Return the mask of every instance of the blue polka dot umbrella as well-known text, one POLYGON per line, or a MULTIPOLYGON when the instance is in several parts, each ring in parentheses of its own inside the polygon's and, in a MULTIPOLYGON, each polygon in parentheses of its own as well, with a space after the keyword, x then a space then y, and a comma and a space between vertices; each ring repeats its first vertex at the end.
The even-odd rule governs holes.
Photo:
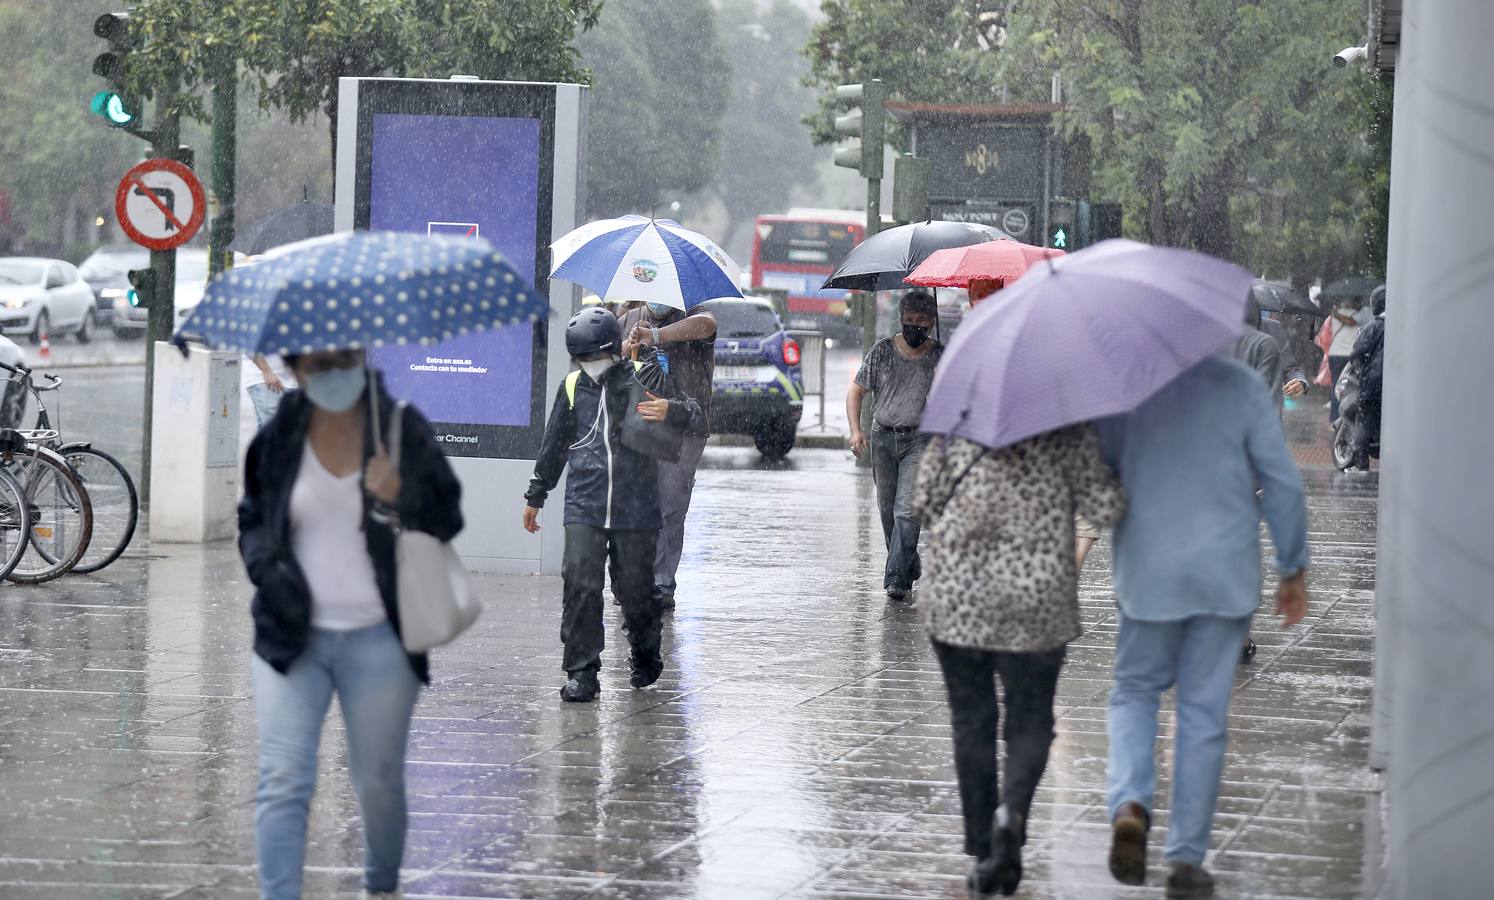
POLYGON ((213 347, 251 354, 289 354, 434 343, 548 315, 548 301, 484 240, 458 237, 359 231, 320 237, 275 249, 252 266, 233 270, 215 279, 179 330, 177 340, 192 336, 213 347))
POLYGON ((578 283, 597 294, 603 301, 638 300, 663 304, 684 310, 711 299, 742 296, 738 283, 742 273, 734 261, 710 239, 667 219, 654 220, 634 214, 593 222, 572 231, 552 245, 552 277, 578 283))

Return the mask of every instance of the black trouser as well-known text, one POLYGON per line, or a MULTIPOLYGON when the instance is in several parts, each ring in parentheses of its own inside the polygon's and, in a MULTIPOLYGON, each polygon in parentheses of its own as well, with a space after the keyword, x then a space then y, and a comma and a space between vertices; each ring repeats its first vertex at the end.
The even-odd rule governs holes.
POLYGON ((561 636, 564 647, 563 668, 571 674, 599 668, 604 647, 603 588, 609 560, 613 577, 613 591, 620 603, 629 640, 636 655, 650 655, 659 652, 661 627, 654 589, 654 570, 657 530, 611 530, 585 525, 567 525, 562 572, 564 585, 561 636))
POLYGON ((1025 841, 1025 824, 1035 791, 1045 769, 1054 732, 1053 706, 1056 686, 1067 648, 1035 653, 999 652, 951 646, 934 639, 933 646, 944 675, 948 692, 955 751, 955 762, 964 816, 966 853, 980 859, 989 857, 994 814, 1002 796, 998 786, 997 729, 1000 715, 993 677, 999 673, 1006 712, 1004 735, 1006 743, 1005 806, 1022 817, 1025 841))
POLYGON ((1360 404, 1354 425, 1353 442, 1353 465, 1360 468, 1370 467, 1371 451, 1379 444, 1381 424, 1381 402, 1378 396, 1372 398, 1361 392, 1360 404))

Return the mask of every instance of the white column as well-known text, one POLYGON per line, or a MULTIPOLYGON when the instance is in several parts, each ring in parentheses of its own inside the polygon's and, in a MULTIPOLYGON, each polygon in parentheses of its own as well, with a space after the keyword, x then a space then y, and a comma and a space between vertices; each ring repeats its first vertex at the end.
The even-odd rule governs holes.
POLYGON ((1382 570, 1393 642, 1378 652, 1393 651, 1390 824, 1391 897, 1487 897, 1494 878, 1494 691, 1494 351, 1494 231, 1487 222, 1494 205, 1494 98, 1488 90, 1494 58, 1494 4, 1487 0, 1407 0, 1397 78, 1390 246, 1385 468, 1382 492, 1382 570))

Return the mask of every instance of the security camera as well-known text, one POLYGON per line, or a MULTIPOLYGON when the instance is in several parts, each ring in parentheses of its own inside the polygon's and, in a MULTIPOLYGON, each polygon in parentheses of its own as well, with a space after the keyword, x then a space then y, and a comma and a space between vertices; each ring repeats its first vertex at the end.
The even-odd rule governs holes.
POLYGON ((1333 57, 1333 63, 1335 67, 1344 68, 1352 62, 1365 62, 1368 57, 1368 48, 1364 45, 1347 47, 1333 57))

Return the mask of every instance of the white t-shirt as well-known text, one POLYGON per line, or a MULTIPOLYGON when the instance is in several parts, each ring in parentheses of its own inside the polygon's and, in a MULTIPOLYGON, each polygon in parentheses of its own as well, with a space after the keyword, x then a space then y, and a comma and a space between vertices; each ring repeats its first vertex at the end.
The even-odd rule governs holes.
MULTIPOLYGON (((293 373, 283 358, 277 354, 269 354, 265 359, 272 372, 277 376, 287 390, 297 388, 297 382, 293 373)), ((265 383, 264 375, 251 356, 244 356, 241 362, 241 389, 246 390, 251 386, 265 383)))
POLYGON ((1333 338, 1330 348, 1329 356, 1346 357, 1351 355, 1354 347, 1363 325, 1367 323, 1370 317, 1368 310, 1360 309, 1354 312, 1355 324, 1344 324, 1341 320, 1335 319, 1333 338))
POLYGON ((377 625, 387 618, 362 526, 363 493, 359 471, 344 477, 336 477, 320 462, 308 439, 291 496, 290 511, 292 549, 308 582, 312 597, 312 626, 329 630, 351 630, 377 625))

